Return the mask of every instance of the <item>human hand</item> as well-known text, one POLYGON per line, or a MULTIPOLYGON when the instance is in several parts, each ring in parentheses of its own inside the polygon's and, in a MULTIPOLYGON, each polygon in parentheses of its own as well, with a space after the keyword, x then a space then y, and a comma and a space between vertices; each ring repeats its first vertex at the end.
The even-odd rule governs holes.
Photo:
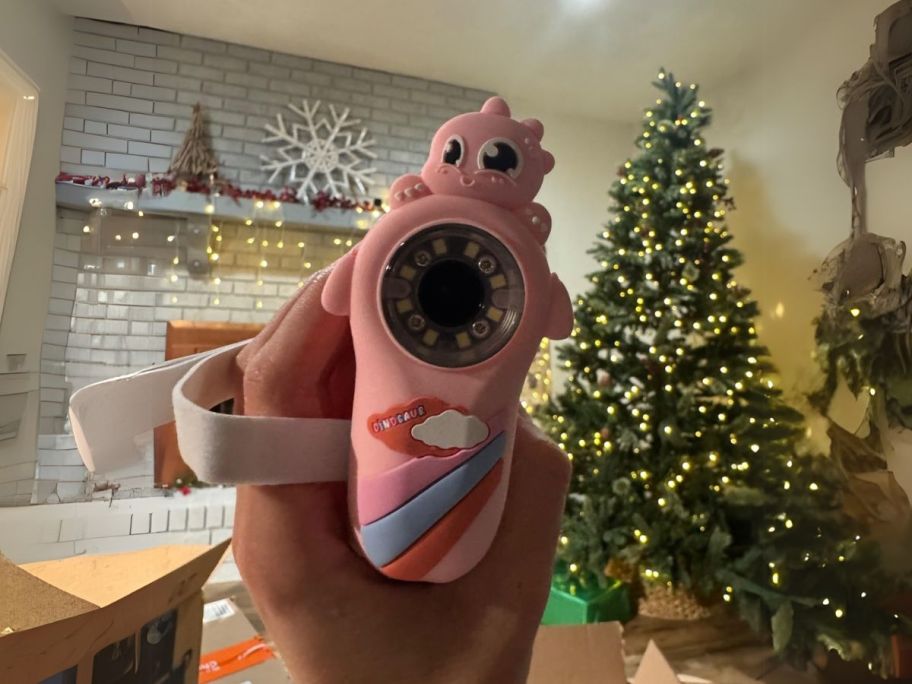
MULTIPOLYGON (((383 576, 356 552, 348 516, 346 483, 333 483, 238 487, 233 545, 236 561, 253 599, 293 678, 300 682, 522 682, 527 675, 532 645, 547 597, 559 526, 570 470, 566 457, 523 416, 518 424, 509 492, 501 524, 491 550, 469 574, 449 584, 400 583, 383 576)), ((243 376, 242 410, 249 415, 349 418, 355 367, 347 319, 328 315, 319 302, 328 271, 315 275, 238 358, 243 376)))

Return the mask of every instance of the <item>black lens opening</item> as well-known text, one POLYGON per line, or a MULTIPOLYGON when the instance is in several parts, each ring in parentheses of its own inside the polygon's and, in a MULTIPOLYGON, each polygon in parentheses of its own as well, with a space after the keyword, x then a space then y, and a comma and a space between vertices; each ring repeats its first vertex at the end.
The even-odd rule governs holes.
POLYGON ((485 289, 481 275, 474 266, 458 260, 446 259, 432 264, 424 273, 418 285, 417 292, 419 305, 429 320, 436 325, 447 328, 464 327, 474 320, 483 307, 485 296, 485 289))

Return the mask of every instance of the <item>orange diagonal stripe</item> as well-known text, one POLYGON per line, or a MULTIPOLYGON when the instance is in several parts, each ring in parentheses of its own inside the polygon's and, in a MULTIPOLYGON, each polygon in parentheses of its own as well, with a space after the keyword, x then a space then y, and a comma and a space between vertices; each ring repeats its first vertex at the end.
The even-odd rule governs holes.
POLYGON ((465 531, 481 510, 498 485, 503 471, 503 462, 501 459, 491 470, 467 495, 405 552, 399 557, 383 567, 384 573, 390 577, 407 580, 418 580, 425 576, 443 558, 465 531))

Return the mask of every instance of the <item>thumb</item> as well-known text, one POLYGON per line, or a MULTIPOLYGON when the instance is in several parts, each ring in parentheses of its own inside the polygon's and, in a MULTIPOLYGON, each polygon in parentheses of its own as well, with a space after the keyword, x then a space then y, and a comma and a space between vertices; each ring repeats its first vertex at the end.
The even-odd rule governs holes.
POLYGON ((496 566, 504 577, 509 577, 518 562, 522 564, 524 576, 535 575, 531 579, 547 584, 550 578, 571 471, 569 460, 564 453, 539 430, 521 410, 517 428, 509 487, 501 525, 491 549, 481 564, 496 566))

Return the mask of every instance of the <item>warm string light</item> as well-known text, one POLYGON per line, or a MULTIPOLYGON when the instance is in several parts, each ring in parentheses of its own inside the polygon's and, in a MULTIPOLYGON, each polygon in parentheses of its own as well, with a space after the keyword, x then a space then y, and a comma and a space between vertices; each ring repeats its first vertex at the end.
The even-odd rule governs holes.
POLYGON ((527 413, 532 414, 540 407, 547 403, 550 397, 552 379, 551 368, 550 341, 545 338, 540 343, 538 351, 527 376, 527 380, 521 396, 521 405, 527 413))
POLYGON ((214 306, 219 306, 221 302, 219 295, 219 287, 222 281, 219 272, 221 257, 221 247, 223 239, 222 231, 221 227, 210 215, 207 251, 209 263, 209 284, 213 292, 210 296, 210 304, 214 306))
MULTIPOLYGON (((279 231, 277 241, 267 236, 260 238, 260 227, 254 216, 243 219, 243 225, 250 229, 245 241, 249 245, 256 244, 259 254, 255 279, 258 285, 263 285, 263 271, 270 267, 269 258, 261 252, 271 244, 282 251, 286 246, 286 228, 284 219, 281 214, 282 203, 274 200, 269 206, 275 212, 270 219, 272 226, 279 231)), ((215 220, 217 208, 213 200, 203 206, 203 213, 209 218, 209 232, 207 237, 206 252, 210 270, 209 281, 216 291, 210 301, 214 305, 220 305, 217 288, 223 280, 216 272, 222 261, 223 230, 215 220)), ((164 276, 165 284, 177 284, 180 280, 178 268, 182 262, 181 224, 177 224, 174 232, 165 236, 166 243, 174 248, 169 261, 169 267, 164 276)), ((135 242, 141 238, 141 230, 134 230, 127 233, 113 233, 112 238, 116 243, 135 242)), ((298 241, 298 247, 302 258, 299 285, 303 285, 306 273, 312 269, 312 263, 304 258, 305 241, 298 241)), ((139 219, 146 216, 144 210, 138 209, 134 200, 126 200, 122 206, 122 210, 134 212, 139 219)), ((88 200, 90 205, 96 212, 105 212, 101 198, 93 197, 88 200)), ((82 234, 88 236, 98 232, 89 221, 82 228, 82 234)), ((352 236, 340 241, 343 248, 350 248, 355 242, 353 229, 352 236)), ((258 210, 269 210, 263 200, 256 200, 253 205, 258 210)), ((168 300, 174 304, 179 303, 179 296, 173 293, 168 300)), ((261 298, 255 301, 256 308, 264 308, 264 303, 261 298)), ((379 209, 370 213, 374 219, 381 215, 379 209)), ((87 265, 86 269, 94 269, 96 265, 87 265)), ((358 213, 364 213, 362 208, 358 213)))
POLYGON ((171 267, 167 277, 167 281, 172 284, 176 283, 180 280, 177 271, 177 267, 180 263, 180 252, 181 246, 180 242, 181 224, 179 221, 175 221, 175 232, 167 237, 167 241, 173 245, 174 251, 171 261, 171 267))

